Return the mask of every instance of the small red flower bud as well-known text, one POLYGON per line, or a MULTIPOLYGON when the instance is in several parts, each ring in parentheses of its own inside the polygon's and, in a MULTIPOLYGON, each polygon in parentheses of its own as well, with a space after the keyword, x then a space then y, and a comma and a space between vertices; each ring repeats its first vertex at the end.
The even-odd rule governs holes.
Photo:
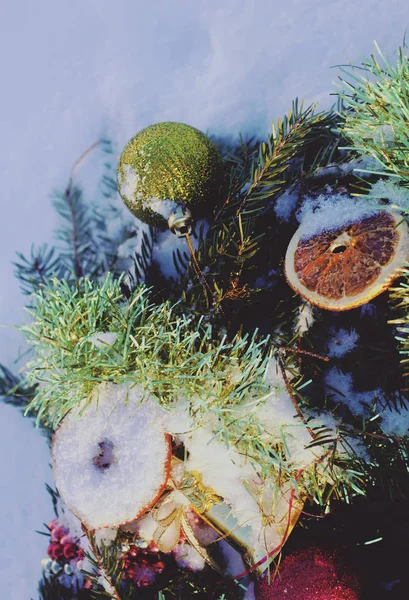
POLYGON ((127 578, 130 580, 135 580, 138 574, 138 569, 132 566, 125 572, 127 578))
POLYGON ((137 547, 135 546, 131 546, 128 552, 128 556, 134 558, 139 554, 139 551, 137 547))
POLYGON ((85 556, 83 551, 82 548, 78 548, 77 554, 77 558, 79 561, 85 558, 83 557, 85 556))
POLYGON ((48 547, 47 552, 50 557, 51 558, 56 561, 57 561, 62 557, 64 553, 63 548, 60 544, 56 542, 52 542, 48 547))
POLYGON ((159 553, 159 549, 155 543, 153 542, 151 542, 148 548, 148 551, 152 553, 159 553))
POLYGON ((68 529, 62 526, 58 526, 60 527, 54 528, 51 532, 51 538, 53 542, 59 542, 63 536, 69 533, 68 529))
POLYGON ((165 567, 165 563, 164 565, 163 561, 157 561, 157 562, 153 564, 151 568, 157 573, 162 573, 165 567))
POLYGON ((136 585, 139 587, 148 587, 151 583, 151 582, 148 577, 144 576, 143 576, 136 581, 136 585))
POLYGON ((65 558, 69 559, 69 560, 77 557, 78 552, 78 548, 76 544, 70 543, 68 543, 63 546, 63 551, 65 558))

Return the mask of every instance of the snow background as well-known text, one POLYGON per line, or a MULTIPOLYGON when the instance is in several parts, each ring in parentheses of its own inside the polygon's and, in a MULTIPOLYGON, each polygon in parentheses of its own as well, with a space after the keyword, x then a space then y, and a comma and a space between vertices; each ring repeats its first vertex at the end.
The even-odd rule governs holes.
MULTIPOLYGON (((269 133, 271 119, 284 115, 297 95, 308 104, 318 100, 322 109, 332 105, 336 71, 329 67, 349 61, 356 63, 374 51, 374 38, 385 53, 392 54, 402 41, 409 19, 407 0, 393 0, 383 3, 373 0, 285 0, 222 0, 193 1, 181 0, 147 2, 140 0, 72 0, 68 3, 46 1, 18 0, 2 4, 0 27, 0 59, 3 84, 0 105, 2 139, 0 164, 2 220, 0 243, 0 279, 3 283, 0 301, 0 336, 0 362, 12 367, 22 339, 11 327, 23 319, 23 300, 11 266, 17 249, 27 254, 32 245, 50 241, 58 220, 48 197, 54 188, 65 186, 72 163, 89 146, 102 136, 111 136, 118 152, 127 140, 140 129, 152 123, 167 120, 182 121, 214 134, 269 133)), ((46 551, 46 539, 33 531, 53 519, 52 506, 43 482, 50 481, 47 446, 41 434, 12 407, 0 404, 1 486, 1 586, 10 600, 36 599, 40 562, 46 551)), ((102 162, 104 157, 94 155, 90 162, 102 162)))

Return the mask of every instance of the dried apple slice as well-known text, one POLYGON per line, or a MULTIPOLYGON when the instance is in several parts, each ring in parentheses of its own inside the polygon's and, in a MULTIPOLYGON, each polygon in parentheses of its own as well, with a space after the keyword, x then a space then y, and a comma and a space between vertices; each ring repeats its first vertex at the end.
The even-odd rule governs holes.
POLYGON ((104 383, 96 388, 91 403, 82 411, 75 409, 69 412, 63 420, 54 435, 52 446, 53 471, 57 488, 70 510, 90 529, 119 526, 140 517, 154 505, 162 494, 169 476, 171 463, 171 438, 163 429, 161 411, 154 399, 148 397, 142 388, 104 383))

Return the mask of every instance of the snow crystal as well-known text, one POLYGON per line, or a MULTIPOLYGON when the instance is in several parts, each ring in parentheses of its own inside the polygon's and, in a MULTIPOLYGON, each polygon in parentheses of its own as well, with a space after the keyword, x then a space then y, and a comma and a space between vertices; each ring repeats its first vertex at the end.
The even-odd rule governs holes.
POLYGON ((145 201, 145 207, 160 215, 165 219, 168 220, 170 214, 176 210, 179 204, 176 201, 168 199, 163 199, 155 197, 151 197, 145 201))
POLYGON ((289 221, 290 217, 296 206, 298 200, 299 194, 298 188, 295 190, 287 191, 280 196, 277 200, 274 206, 274 210, 278 219, 285 222, 289 221))
MULTIPOLYGON (((349 407, 353 415, 361 415, 368 418, 371 416, 369 407, 376 402, 376 409, 378 412, 377 422, 386 435, 401 437, 408 434, 409 422, 409 411, 405 408, 401 408, 397 410, 391 405, 382 389, 375 389, 367 391, 354 391, 352 374, 339 372, 334 366, 325 376, 326 392, 331 395, 337 394, 337 399, 349 407)), ((396 403, 398 400, 397 394, 395 395, 396 403)))
POLYGON ((307 332, 312 325, 314 321, 314 309, 312 305, 308 302, 302 301, 302 302, 297 312, 294 329, 300 336, 307 332))
POLYGON ((104 568, 100 567, 100 575, 97 579, 97 581, 103 588, 108 595, 109 593, 109 597, 114 598, 118 596, 116 590, 112 584, 108 575, 104 568))
POLYGON ((101 546, 103 542, 105 546, 111 546, 117 537, 118 529, 116 528, 103 527, 105 528, 95 530, 95 539, 98 546, 101 546))
POLYGON ((180 399, 172 405, 172 409, 166 416, 166 431, 171 434, 175 436, 185 433, 189 432, 192 428, 192 421, 189 415, 189 405, 185 399, 180 399))
MULTIPOLYGON (((242 554, 232 547, 229 543, 223 540, 218 544, 222 552, 224 563, 224 571, 226 575, 233 577, 247 570, 249 566, 244 563, 242 554)), ((248 576, 240 580, 240 584, 246 588, 243 598, 243 600, 255 600, 255 595, 254 584, 250 580, 248 576)))
POLYGON ((284 436, 289 460, 293 464, 303 467, 310 465, 323 450, 319 446, 312 448, 306 448, 312 442, 311 437, 305 425, 297 418, 295 409, 288 393, 276 360, 272 358, 269 362, 266 374, 266 382, 270 387, 270 392, 258 406, 255 414, 259 423, 263 426, 266 433, 262 436, 268 444, 268 437, 274 436, 281 441, 284 436))
MULTIPOLYGON (((183 256, 184 252, 190 258, 189 248, 185 237, 178 237, 169 230, 163 232, 159 232, 153 248, 153 259, 159 263, 162 274, 167 278, 171 277, 178 279, 179 277, 173 261, 173 253, 178 250, 183 256)), ((208 221, 200 218, 195 225, 195 229, 198 233, 202 227, 204 236, 209 228, 208 221)), ((195 251, 199 244, 199 236, 191 235, 190 238, 195 251)))
POLYGON ((354 171, 360 172, 363 170, 379 169, 379 163, 375 158, 369 155, 361 155, 359 157, 343 163, 330 163, 324 167, 318 170, 315 174, 316 177, 326 176, 332 174, 344 175, 354 171))
POLYGON ((326 392, 331 395, 337 394, 337 400, 340 401, 348 406, 354 415, 365 415, 369 416, 368 407, 367 405, 371 404, 376 394, 375 390, 371 391, 359 392, 354 391, 353 386, 353 378, 351 373, 344 373, 340 371, 335 367, 332 367, 326 374, 324 377, 324 382, 326 386, 326 392))
POLYGON ((349 331, 341 327, 337 332, 333 327, 329 331, 331 338, 327 344, 327 348, 326 352, 329 356, 333 358, 337 357, 341 357, 349 352, 354 349, 359 338, 358 334, 354 328, 351 328, 349 331))
POLYGON ((172 553, 179 567, 192 569, 190 570, 195 571, 199 571, 204 569, 206 563, 204 559, 194 547, 187 543, 181 542, 173 549, 172 553))
POLYGON ((135 222, 136 219, 126 206, 118 193, 111 199, 111 204, 103 211, 107 218, 105 224, 107 238, 115 242, 118 242, 129 237, 132 233, 136 232, 138 228, 135 222))
POLYGON ((142 539, 149 543, 153 541, 153 536, 158 526, 157 522, 154 519, 151 514, 147 514, 147 515, 124 526, 123 529, 132 531, 136 533, 142 539))
POLYGON ((117 253, 117 258, 123 261, 127 261, 129 265, 131 261, 126 259, 133 259, 134 255, 137 250, 140 243, 136 236, 132 236, 127 239, 121 244, 118 246, 117 253))
POLYGON ((58 509, 58 521, 60 525, 68 529, 69 529, 69 533, 72 538, 81 538, 84 534, 82 529, 81 522, 72 512, 64 502, 61 498, 59 498, 58 509))
POLYGON ((243 484, 245 480, 257 480, 255 471, 235 449, 227 446, 213 437, 213 433, 210 429, 203 427, 193 431, 187 436, 182 436, 185 445, 189 453, 189 457, 186 462, 187 469, 201 472, 204 483, 212 488, 224 498, 234 509, 236 513, 258 512, 257 505, 243 484))
POLYGON ((129 165, 125 164, 123 166, 123 173, 120 169, 118 172, 118 179, 119 189, 121 194, 128 202, 132 203, 135 199, 139 183, 143 183, 143 179, 141 179, 136 170, 129 165))
POLYGON ((306 197, 301 207, 297 213, 297 217, 300 223, 300 232, 303 237, 308 238, 324 231, 332 231, 349 223, 354 222, 360 219, 374 215, 379 209, 378 203, 370 198, 364 197, 355 198, 342 194, 337 194, 325 193, 316 198, 306 197))
POLYGON ((94 344, 97 348, 102 349, 106 349, 110 346, 114 345, 117 339, 118 335, 113 332, 97 332, 88 338, 89 341, 94 344))
POLYGON ((367 132, 372 135, 372 139, 376 142, 380 142, 384 144, 393 143, 395 142, 395 138, 394 134, 393 129, 390 125, 379 125, 372 130, 367 132))
POLYGON ((401 407, 397 410, 392 406, 388 406, 386 405, 380 415, 381 420, 380 422, 380 426, 382 430, 386 435, 399 437, 408 436, 409 434, 409 409, 401 407))
POLYGON ((189 435, 180 436, 190 454, 186 462, 186 468, 190 471, 196 471, 200 472, 204 483, 218 493, 232 509, 234 516, 240 524, 245 522, 258 532, 260 515, 257 503, 244 485, 246 481, 253 482, 259 480, 252 466, 234 448, 229 447, 214 438, 211 428, 207 427, 193 430, 189 435))
POLYGON ((249 567, 246 567, 241 554, 235 549, 225 540, 221 540, 219 546, 222 552, 225 563, 225 574, 227 575, 234 576, 246 570, 249 567))
POLYGON ((148 397, 140 386, 130 388, 126 385, 102 384, 95 391, 92 404, 79 415, 80 410, 74 410, 66 416, 55 435, 53 443, 53 466, 56 484, 63 498, 77 516, 91 528, 98 528, 118 525, 134 519, 138 512, 151 503, 165 481, 164 464, 167 460, 168 446, 162 429, 159 425, 160 410, 154 400, 148 397), (110 443, 113 447, 111 461, 104 455, 104 443, 110 443), (96 459, 101 457, 101 451, 106 464, 97 466, 96 459))
POLYGON ((389 180, 384 180, 380 179, 374 184, 372 186, 368 196, 375 199, 378 198, 387 199, 392 208, 399 209, 405 211, 409 211, 409 190, 398 185, 389 180))

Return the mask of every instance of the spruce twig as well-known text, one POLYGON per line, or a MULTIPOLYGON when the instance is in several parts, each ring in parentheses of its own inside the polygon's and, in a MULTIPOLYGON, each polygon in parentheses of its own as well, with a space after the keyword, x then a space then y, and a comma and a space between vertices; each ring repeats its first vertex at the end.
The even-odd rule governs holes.
POLYGON ((399 48, 395 67, 386 59, 375 42, 376 49, 383 64, 379 63, 375 55, 363 62, 361 67, 351 65, 347 68, 339 68, 345 77, 339 76, 341 90, 338 94, 347 109, 342 118, 341 131, 352 145, 345 148, 365 155, 372 156, 378 166, 360 171, 383 176, 395 176, 404 187, 409 187, 409 143, 407 133, 409 118, 408 92, 409 88, 409 60, 405 53, 406 45, 399 48))
POLYGON ((115 565, 109 565, 105 564, 103 556, 99 549, 95 539, 95 530, 90 530, 82 523, 82 528, 89 542, 95 561, 97 567, 99 572, 99 576, 105 580, 107 585, 102 587, 104 587, 104 589, 108 588, 110 597, 114 600, 121 600, 118 592, 109 573, 111 570, 117 571, 116 567, 116 560, 113 561, 115 565))
POLYGON ((298 416, 305 426, 311 437, 315 442, 317 436, 314 431, 310 428, 306 419, 304 416, 294 395, 292 389, 290 382, 289 382, 285 367, 281 358, 281 356, 278 360, 278 362, 280 369, 287 391, 298 416))

